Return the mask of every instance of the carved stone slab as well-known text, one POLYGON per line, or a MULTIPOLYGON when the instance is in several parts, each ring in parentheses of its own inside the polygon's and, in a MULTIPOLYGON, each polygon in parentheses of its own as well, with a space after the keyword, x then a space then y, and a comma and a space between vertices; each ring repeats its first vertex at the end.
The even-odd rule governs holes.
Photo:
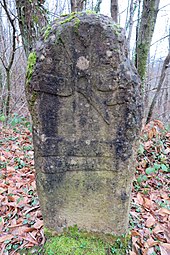
POLYGON ((32 78, 26 88, 28 101, 33 121, 33 132, 37 189, 44 220, 45 226, 58 232, 62 231, 64 227, 76 225, 80 228, 90 231, 119 234, 125 233, 128 225, 128 218, 131 184, 134 172, 133 149, 141 125, 142 113, 142 102, 140 82, 136 71, 128 58, 127 53, 124 31, 107 16, 82 13, 63 17, 55 21, 49 30, 49 35, 45 34, 37 45, 36 51, 37 59, 32 78))

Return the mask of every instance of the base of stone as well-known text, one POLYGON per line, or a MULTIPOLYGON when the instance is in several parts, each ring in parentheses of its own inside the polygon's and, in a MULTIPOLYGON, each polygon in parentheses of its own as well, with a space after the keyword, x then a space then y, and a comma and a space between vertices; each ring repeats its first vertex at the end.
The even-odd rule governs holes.
POLYGON ((44 254, 63 255, 73 255, 71 254, 78 255, 100 255, 115 254, 124 255, 128 254, 128 250, 130 245, 130 235, 126 235, 116 236, 109 234, 105 234, 94 232, 90 232, 79 230, 76 225, 75 227, 70 227, 63 232, 62 234, 58 234, 54 231, 46 228, 44 230, 47 241, 44 247, 44 254))

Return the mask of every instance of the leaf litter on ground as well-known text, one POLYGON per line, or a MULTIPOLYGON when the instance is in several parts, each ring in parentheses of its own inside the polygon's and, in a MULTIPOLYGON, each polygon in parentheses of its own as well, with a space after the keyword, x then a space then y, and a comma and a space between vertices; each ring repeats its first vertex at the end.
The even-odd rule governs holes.
MULTIPOLYGON (((129 255, 170 255, 170 203, 169 185, 170 173, 170 133, 158 119, 146 125, 142 132, 141 139, 137 155, 137 162, 135 178, 133 183, 132 198, 130 216, 130 229, 132 237, 132 250, 129 255)), ((0 255, 19 255, 19 250, 36 246, 42 246, 45 241, 43 229, 43 221, 39 205, 38 197, 36 192, 35 175, 33 155, 32 135, 30 130, 23 125, 19 124, 14 127, 2 127, 0 133, 0 144, 1 148, 0 157, 0 255)))

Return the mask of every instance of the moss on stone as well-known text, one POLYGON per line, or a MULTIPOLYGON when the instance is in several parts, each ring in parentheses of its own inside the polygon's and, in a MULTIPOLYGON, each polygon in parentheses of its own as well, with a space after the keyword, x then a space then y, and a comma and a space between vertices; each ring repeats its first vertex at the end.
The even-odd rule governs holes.
POLYGON ((43 253, 43 249, 42 251, 43 248, 38 246, 34 246, 34 247, 27 249, 25 248, 18 251, 20 255, 42 255, 43 253))
POLYGON ((46 238, 50 238, 56 236, 57 233, 55 233, 57 232, 46 227, 44 227, 44 234, 46 238))
POLYGON ((69 15, 68 13, 66 14, 61 14, 60 17, 65 17, 69 15))
POLYGON ((70 227, 61 234, 59 235, 53 236, 54 232, 46 228, 45 230, 47 241, 44 247, 44 255, 52 254, 55 255, 73 255, 71 254, 78 255, 107 255, 105 254, 125 255, 127 251, 129 243, 129 236, 123 237, 124 236, 118 237, 114 236, 95 233, 89 233, 84 231, 80 231, 75 225, 74 227, 70 227))
POLYGON ((76 17, 75 20, 74 25, 74 29, 75 33, 78 33, 78 31, 80 24, 80 19, 76 17))
POLYGON ((37 55, 36 57, 36 52, 31 52, 28 57, 27 65, 26 74, 26 85, 29 83, 32 77, 32 74, 34 70, 34 67, 36 63, 37 55))
POLYGON ((32 109, 33 109, 35 102, 37 98, 37 92, 33 91, 31 97, 29 101, 29 108, 32 109))
POLYGON ((94 11, 90 10, 86 10, 86 14, 98 14, 94 11))
POLYGON ((72 12, 72 13, 66 16, 63 17, 67 17, 67 18, 61 21, 60 22, 61 25, 67 23, 71 21, 76 17, 76 13, 74 12, 72 12))
POLYGON ((44 33, 44 40, 47 40, 49 36, 51 30, 51 26, 49 25, 48 25, 44 33))

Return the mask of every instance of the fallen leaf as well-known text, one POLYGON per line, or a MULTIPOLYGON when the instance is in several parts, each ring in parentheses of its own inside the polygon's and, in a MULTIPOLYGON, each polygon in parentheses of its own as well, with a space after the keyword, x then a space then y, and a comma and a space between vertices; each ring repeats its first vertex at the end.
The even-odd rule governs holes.
POLYGON ((151 149, 149 148, 153 145, 153 141, 150 140, 144 143, 144 145, 145 150, 151 149))
POLYGON ((2 216, 0 219, 0 232, 1 232, 4 226, 4 220, 2 216))
POLYGON ((147 241, 148 246, 151 247, 159 244, 159 242, 154 240, 151 236, 147 241))
POLYGON ((148 134, 148 138, 151 139, 153 138, 154 134, 152 129, 150 130, 149 130, 148 134))
POLYGON ((166 208, 160 208, 158 211, 159 215, 164 216, 167 214, 170 215, 170 210, 169 210, 166 208))
POLYGON ((161 255, 169 255, 170 253, 170 244, 166 243, 160 243, 159 245, 161 253, 161 255))
POLYGON ((0 237, 0 243, 5 242, 3 241, 11 240, 13 237, 13 235, 9 234, 5 235, 4 235, 0 237))
POLYGON ((129 255, 136 255, 138 254, 132 251, 130 251, 129 255))
POLYGON ((34 228, 39 229, 43 226, 43 220, 41 220, 37 218, 35 224, 33 226, 34 228))
POLYGON ((143 198, 140 192, 139 194, 138 192, 137 196, 137 200, 138 204, 143 205, 143 198))
POLYGON ((164 129, 164 127, 163 123, 159 120, 154 120, 154 122, 160 129, 164 129))
POLYGON ((145 197, 143 197, 144 201, 143 206, 149 209, 151 209, 153 207, 153 203, 152 200, 149 199, 145 197))
POLYGON ((154 225, 156 221, 154 217, 152 215, 149 217, 148 218, 145 223, 145 226, 149 228, 153 226, 154 225))
POLYGON ((146 253, 146 255, 153 255, 154 253, 154 248, 152 246, 150 249, 149 247, 146 253))
POLYGON ((157 224, 155 228, 154 227, 153 232, 157 234, 158 233, 163 232, 163 230, 160 224, 157 224))
POLYGON ((6 160, 6 158, 5 157, 1 155, 0 157, 0 161, 5 162, 6 160))
POLYGON ((141 236, 141 234, 135 230, 132 230, 131 232, 131 236, 141 236))

